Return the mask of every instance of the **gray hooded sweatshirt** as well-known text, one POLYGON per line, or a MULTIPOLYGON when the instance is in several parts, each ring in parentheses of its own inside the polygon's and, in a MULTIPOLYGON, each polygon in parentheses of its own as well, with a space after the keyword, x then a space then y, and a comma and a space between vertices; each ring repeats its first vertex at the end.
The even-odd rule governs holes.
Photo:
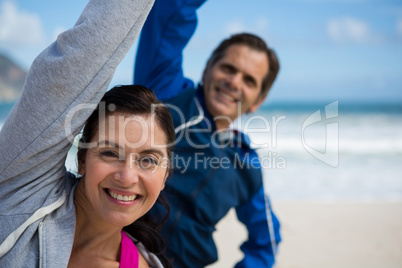
MULTIPOLYGON (((76 221, 73 199, 75 187, 78 181, 74 175, 66 171, 64 164, 73 138, 82 128, 84 123, 101 99, 108 87, 116 68, 136 39, 153 4, 154 0, 91 0, 86 7, 73 28, 59 35, 56 41, 41 53, 33 63, 24 86, 23 94, 11 111, 0 133, 0 267, 67 267, 72 248, 76 221)), ((152 266, 159 266, 149 260, 152 266)))

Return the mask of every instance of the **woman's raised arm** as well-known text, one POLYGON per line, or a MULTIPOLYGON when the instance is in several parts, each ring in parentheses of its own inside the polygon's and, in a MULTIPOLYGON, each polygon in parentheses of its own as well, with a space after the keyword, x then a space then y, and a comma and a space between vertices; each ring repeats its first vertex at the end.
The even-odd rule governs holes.
MULTIPOLYGON (((0 133, 0 226, 8 225, 12 215, 17 214, 27 218, 42 206, 63 202, 63 179, 65 171, 64 164, 70 145, 71 138, 78 133, 108 87, 116 68, 136 39, 153 4, 154 0, 91 0, 88 4, 73 28, 59 35, 56 41, 41 53, 33 63, 24 86, 23 94, 10 113, 0 133)), ((0 258, 6 238, 8 234, 4 231, 0 233, 0 258)))

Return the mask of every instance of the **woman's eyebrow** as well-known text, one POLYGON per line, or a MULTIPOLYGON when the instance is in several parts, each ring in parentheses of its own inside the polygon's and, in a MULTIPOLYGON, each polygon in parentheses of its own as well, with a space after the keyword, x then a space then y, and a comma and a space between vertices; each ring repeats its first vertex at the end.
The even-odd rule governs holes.
POLYGON ((121 149, 123 149, 123 147, 118 144, 117 144, 112 141, 107 140, 103 140, 99 142, 98 141, 98 146, 107 146, 116 148, 121 149))
POLYGON ((163 151, 156 149, 147 149, 142 151, 141 150, 141 154, 159 154, 160 156, 164 156, 164 155, 163 151))

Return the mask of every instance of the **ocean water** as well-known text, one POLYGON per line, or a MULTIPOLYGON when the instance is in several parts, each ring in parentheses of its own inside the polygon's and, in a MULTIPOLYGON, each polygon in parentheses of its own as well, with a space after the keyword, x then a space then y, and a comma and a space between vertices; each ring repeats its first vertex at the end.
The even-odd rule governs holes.
MULTIPOLYGON (((265 180, 265 188, 273 200, 354 201, 402 201, 402 105, 345 105, 335 102, 324 104, 275 104, 263 107, 252 115, 247 115, 234 122, 233 126, 249 134, 253 144, 259 154, 265 180)), ((65 166, 72 171, 76 171, 76 162, 75 158, 76 146, 72 146, 65 166)), ((13 105, 0 103, 0 128, 3 124, 6 116, 13 105)))
MULTIPOLYGON (((325 105, 286 106, 260 109, 259 113, 271 123, 270 128, 271 132, 249 133, 253 141, 259 141, 261 146, 267 139, 272 142, 259 150, 260 158, 265 156, 267 160, 264 169, 266 191, 276 200, 315 200, 334 201, 338 200, 359 201, 402 201, 402 105, 377 106, 373 105, 368 106, 342 105, 337 102, 325 105), (282 115, 282 121, 278 120, 282 115)), ((255 120, 256 127, 263 127, 267 122, 255 120)))

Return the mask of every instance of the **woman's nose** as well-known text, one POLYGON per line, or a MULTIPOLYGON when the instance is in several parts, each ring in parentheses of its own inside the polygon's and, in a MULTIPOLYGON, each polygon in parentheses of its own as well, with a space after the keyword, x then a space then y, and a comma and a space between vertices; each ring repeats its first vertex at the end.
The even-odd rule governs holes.
POLYGON ((127 161, 115 172, 114 177, 115 180, 119 181, 122 186, 129 186, 133 184, 138 182, 139 178, 138 173, 138 168, 136 164, 134 163, 132 164, 127 161))

